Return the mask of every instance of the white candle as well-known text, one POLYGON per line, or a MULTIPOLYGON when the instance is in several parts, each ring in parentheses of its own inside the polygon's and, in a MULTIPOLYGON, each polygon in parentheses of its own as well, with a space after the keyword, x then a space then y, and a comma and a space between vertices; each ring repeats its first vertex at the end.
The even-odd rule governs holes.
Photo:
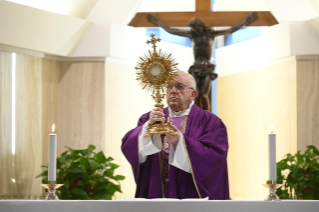
POLYGON ((269 134, 268 141, 268 153, 269 159, 269 180, 271 181, 275 181, 277 180, 276 163, 276 134, 273 133, 273 125, 271 125, 271 134, 269 134))
POLYGON ((56 181, 56 164, 57 158, 56 160, 57 144, 57 136, 58 135, 54 134, 55 124, 53 124, 52 129, 52 134, 49 134, 49 155, 48 172, 48 180, 51 181, 56 181))

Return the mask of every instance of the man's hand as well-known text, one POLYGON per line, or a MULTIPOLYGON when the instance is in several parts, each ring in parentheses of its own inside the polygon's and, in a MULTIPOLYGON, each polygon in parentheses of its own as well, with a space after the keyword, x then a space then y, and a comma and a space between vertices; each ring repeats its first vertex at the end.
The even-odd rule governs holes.
POLYGON ((163 113, 163 109, 158 107, 155 108, 150 112, 149 121, 150 124, 153 124, 158 121, 163 122, 165 122, 165 114, 163 113))
POLYGON ((157 25, 158 25, 159 20, 158 15, 156 16, 154 16, 150 14, 148 14, 147 17, 148 21, 157 25))
POLYGON ((258 16, 257 12, 253 12, 252 14, 248 15, 247 14, 246 20, 247 24, 249 24, 256 20, 257 20, 258 16))
POLYGON ((172 126, 173 128, 176 134, 177 135, 172 135, 169 133, 165 133, 167 139, 169 143, 174 144, 172 145, 177 145, 181 135, 181 133, 173 124, 172 126))

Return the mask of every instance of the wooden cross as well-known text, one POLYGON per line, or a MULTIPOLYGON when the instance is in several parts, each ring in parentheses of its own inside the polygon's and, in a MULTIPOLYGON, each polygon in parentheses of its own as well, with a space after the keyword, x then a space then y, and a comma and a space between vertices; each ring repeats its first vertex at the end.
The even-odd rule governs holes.
POLYGON ((160 20, 167 25, 171 27, 188 27, 188 21, 195 17, 198 18, 204 22, 206 26, 211 27, 227 27, 235 25, 239 23, 245 19, 247 14, 251 14, 253 12, 258 12, 258 19, 248 26, 271 26, 279 23, 277 21, 274 17, 270 12, 266 11, 245 11, 237 12, 233 11, 227 12, 217 12, 211 11, 211 0, 196 0, 196 12, 163 12, 151 13, 147 12, 137 13, 128 26, 141 27, 154 27, 154 24, 150 23, 146 18, 147 14, 158 15, 160 20))

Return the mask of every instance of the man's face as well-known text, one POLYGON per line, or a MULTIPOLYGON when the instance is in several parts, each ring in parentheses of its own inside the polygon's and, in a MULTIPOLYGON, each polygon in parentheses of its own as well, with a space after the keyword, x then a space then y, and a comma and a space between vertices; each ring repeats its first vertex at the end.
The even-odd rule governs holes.
POLYGON ((191 86, 187 76, 182 76, 178 75, 180 76, 175 77, 173 81, 170 84, 171 89, 167 89, 166 93, 167 103, 173 111, 179 111, 186 110, 191 102, 192 101, 193 101, 197 94, 196 90, 194 90, 190 88, 191 86))

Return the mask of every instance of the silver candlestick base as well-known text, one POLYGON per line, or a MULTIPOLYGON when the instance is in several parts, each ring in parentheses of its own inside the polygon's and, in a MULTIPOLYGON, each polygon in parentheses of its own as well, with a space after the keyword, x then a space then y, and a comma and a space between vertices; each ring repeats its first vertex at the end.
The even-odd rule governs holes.
POLYGON ((269 189, 269 194, 265 200, 266 201, 281 201, 278 196, 277 196, 275 192, 276 192, 277 188, 279 188, 284 184, 276 184, 276 181, 267 181, 267 184, 261 184, 265 187, 269 189))
POLYGON ((56 184, 56 181, 48 181, 48 184, 41 184, 44 188, 48 189, 49 193, 45 198, 44 200, 59 200, 58 196, 55 194, 56 190, 57 189, 62 186, 64 185, 62 184, 56 184))

